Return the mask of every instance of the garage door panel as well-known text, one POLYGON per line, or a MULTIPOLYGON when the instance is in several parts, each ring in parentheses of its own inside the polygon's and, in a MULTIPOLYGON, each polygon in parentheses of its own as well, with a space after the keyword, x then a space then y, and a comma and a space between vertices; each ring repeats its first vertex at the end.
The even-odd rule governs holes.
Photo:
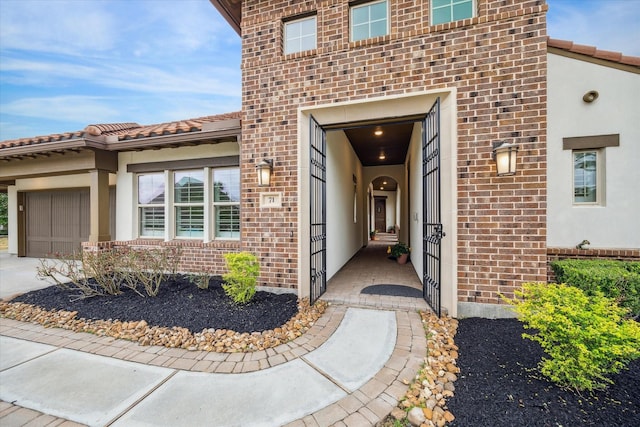
POLYGON ((80 216, 78 199, 79 195, 75 193, 68 192, 65 192, 52 195, 51 212, 51 236, 55 238, 60 238, 64 240, 79 238, 79 228, 80 216))
POLYGON ((81 249, 81 243, 89 238, 89 191, 84 189, 75 191, 58 191, 26 193, 26 237, 27 257, 46 257, 56 253, 68 254, 81 249))

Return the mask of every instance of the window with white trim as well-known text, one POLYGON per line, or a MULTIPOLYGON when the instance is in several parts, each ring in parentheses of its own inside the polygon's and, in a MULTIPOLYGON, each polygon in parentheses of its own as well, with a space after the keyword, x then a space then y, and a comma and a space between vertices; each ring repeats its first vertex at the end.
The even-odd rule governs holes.
POLYGON ((176 237, 202 238, 204 235, 204 174, 203 170, 196 170, 194 171, 180 171, 174 173, 174 193, 175 223, 175 233, 176 237))
POLYGON ((317 44, 316 38, 317 30, 316 31, 317 25, 316 15, 304 18, 290 21, 284 23, 284 51, 285 55, 311 50, 315 49, 317 44))
POLYGON ((573 200, 574 204, 600 204, 602 199, 601 195, 603 188, 600 168, 599 164, 601 155, 599 150, 575 150, 572 152, 573 164, 573 200))
POLYGON ((217 169, 213 171, 213 199, 214 221, 214 234, 216 238, 240 238, 240 171, 238 167, 232 168, 217 169))
POLYGON ((473 17, 475 8, 475 0, 432 0, 431 17, 431 24, 434 25, 444 23, 452 22, 473 17))
POLYGON ((351 41, 356 41, 381 36, 386 36, 389 32, 389 25, 388 0, 380 0, 356 5, 351 7, 350 12, 350 19, 351 41))
POLYGON ((199 239, 206 241, 214 239, 240 239, 240 170, 238 166, 207 167, 200 169, 178 170, 168 170, 160 172, 139 172, 136 177, 137 187, 138 229, 137 233, 139 238, 157 238, 172 239, 176 238, 199 239))
POLYGON ((164 237, 165 231, 165 176, 163 172, 158 173, 140 174, 137 180, 139 233, 140 237, 164 237))

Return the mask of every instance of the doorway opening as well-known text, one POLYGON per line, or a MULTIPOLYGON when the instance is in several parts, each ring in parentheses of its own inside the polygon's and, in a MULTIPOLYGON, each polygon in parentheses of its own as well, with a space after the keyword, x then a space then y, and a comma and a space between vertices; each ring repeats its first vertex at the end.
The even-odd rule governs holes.
MULTIPOLYGON (((300 194, 309 193, 300 199, 300 295, 318 298, 326 292, 331 293, 339 275, 349 270, 352 262, 363 259, 363 255, 372 255, 377 245, 380 258, 375 265, 384 268, 393 265, 386 252, 396 239, 411 246, 411 262, 406 265, 419 287, 428 282, 436 292, 440 290, 442 281, 437 270, 425 273, 425 265, 445 266, 447 310, 453 315, 455 300, 455 244, 447 242, 445 235, 455 238, 455 212, 451 209, 455 201, 455 159, 451 154, 455 149, 450 134, 455 125, 449 103, 446 115, 447 124, 444 137, 438 129, 428 131, 431 114, 437 107, 430 110, 429 105, 441 105, 436 100, 441 93, 404 97, 400 99, 373 101, 337 106, 316 107, 300 114, 300 160, 305 162, 300 174, 300 194), (446 189, 445 211, 449 214, 446 221, 441 220, 437 201, 441 193, 440 166, 425 168, 425 164, 441 158, 443 153, 446 157, 444 185, 446 189), (425 248, 435 245, 439 250, 441 241, 445 243, 445 256, 425 254, 425 248), (443 137, 448 141, 443 152, 429 142, 438 141, 443 137), (406 115, 387 117, 388 111, 397 111, 406 115), (380 238, 394 240, 389 242, 370 238, 375 231, 380 238), (383 186, 394 185, 395 192, 383 186), (425 182, 427 176, 436 178, 425 182)), ((369 277, 371 284, 380 284, 380 273, 369 277)), ((448 97, 449 102, 455 102, 455 97, 448 97)), ((431 300, 433 304, 438 308, 439 302, 431 300)), ((438 292, 430 293, 439 299, 438 292)))

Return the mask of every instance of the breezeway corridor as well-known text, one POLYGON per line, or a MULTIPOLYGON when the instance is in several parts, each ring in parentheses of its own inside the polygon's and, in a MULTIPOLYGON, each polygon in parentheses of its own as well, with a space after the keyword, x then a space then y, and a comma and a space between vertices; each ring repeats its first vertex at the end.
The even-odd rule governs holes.
MULTIPOLYGON (((422 285, 411 263, 401 265, 388 257, 387 247, 395 242, 384 239, 384 233, 380 233, 383 240, 369 241, 368 245, 363 248, 328 281, 326 291, 321 298, 326 301, 354 306, 370 306, 380 308, 386 308, 408 310, 429 310, 424 298, 418 297, 396 296, 362 293, 363 289, 373 285, 399 285, 415 289, 417 295, 422 293, 422 285)), ((420 256, 419 253, 412 252, 411 256, 420 256)))

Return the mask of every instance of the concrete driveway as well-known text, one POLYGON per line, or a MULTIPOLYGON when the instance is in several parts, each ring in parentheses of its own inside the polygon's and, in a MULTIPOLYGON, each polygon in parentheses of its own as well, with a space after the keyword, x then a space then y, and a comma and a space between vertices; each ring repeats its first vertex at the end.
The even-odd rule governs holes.
POLYGON ((49 286, 54 283, 48 281, 44 281, 37 278, 37 268, 40 264, 40 260, 36 258, 18 257, 15 255, 8 254, 6 250, 0 251, 0 299, 8 299, 16 295, 49 286))

